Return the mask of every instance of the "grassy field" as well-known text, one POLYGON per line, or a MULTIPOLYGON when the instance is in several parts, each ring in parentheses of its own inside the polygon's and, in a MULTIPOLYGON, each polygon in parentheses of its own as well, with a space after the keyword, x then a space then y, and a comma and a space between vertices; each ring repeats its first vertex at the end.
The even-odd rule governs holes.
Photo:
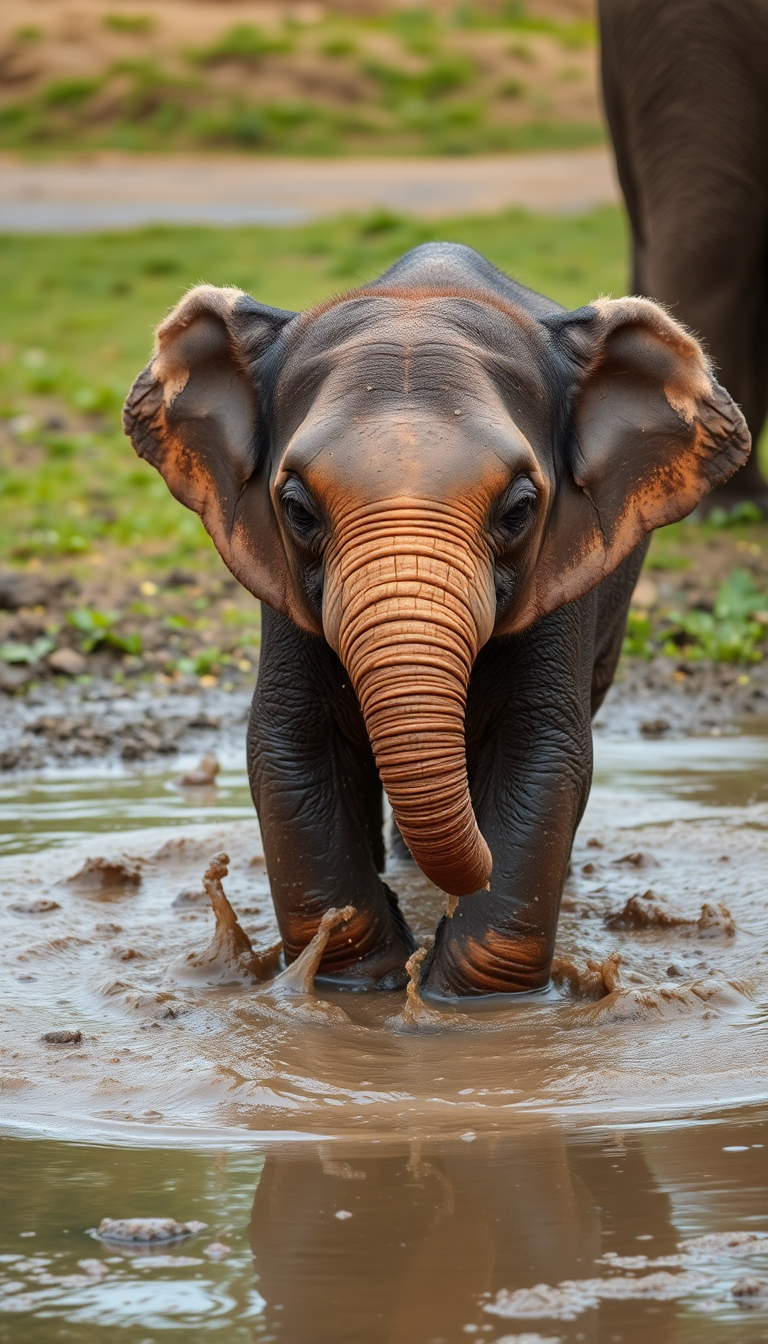
MULTIPOLYGON (((623 293, 627 242, 622 214, 609 209, 574 218, 508 215, 443 222, 438 229, 379 213, 366 219, 336 220, 293 229, 252 228, 231 230, 156 228, 124 235, 0 238, 0 287, 5 297, 0 322, 0 565, 76 581, 80 606, 64 595, 57 615, 0 631, 0 661, 22 663, 31 676, 45 653, 66 629, 82 653, 110 652, 130 670, 159 668, 165 673, 218 674, 225 665, 250 675, 250 645, 259 642, 253 603, 243 591, 226 583, 226 573, 197 517, 177 505, 154 470, 135 457, 120 428, 120 409, 129 385, 151 352, 153 327, 189 286, 200 281, 239 286, 270 305, 300 309, 376 275, 406 249, 433 236, 470 243, 510 274, 573 308, 601 293, 623 293), (180 567, 188 575, 184 600, 167 576, 180 567)), ((760 658, 768 619, 768 524, 755 522, 747 510, 738 517, 674 525, 655 536, 648 564, 655 596, 632 616, 627 651, 641 657, 660 651, 746 663, 760 658)))
POLYGON ((463 153, 591 144, 603 136, 597 85, 596 31, 591 0, 570 0, 565 8, 548 0, 490 0, 485 4, 375 5, 354 15, 306 6, 284 14, 244 0, 234 6, 219 0, 144 0, 144 4, 80 0, 76 12, 63 0, 30 7, 28 0, 7 0, 0 19, 0 148, 47 153, 84 148, 234 150, 263 153, 463 153))
POLYGON ((520 214, 443 223, 438 230, 381 214, 363 220, 332 221, 294 229, 152 229, 137 233, 96 237, 0 237, 0 287, 4 295, 0 334, 0 554, 17 560, 84 555, 93 548, 141 549, 141 564, 162 565, 208 554, 209 548, 197 519, 177 505, 153 470, 135 458, 120 429, 120 408, 129 385, 151 351, 153 327, 189 286, 200 281, 237 285, 268 304, 300 309, 376 275, 407 248, 436 236, 469 243, 529 285, 573 308, 601 292, 622 292, 625 269, 626 233, 619 211, 605 210, 580 218, 536 218, 520 214))

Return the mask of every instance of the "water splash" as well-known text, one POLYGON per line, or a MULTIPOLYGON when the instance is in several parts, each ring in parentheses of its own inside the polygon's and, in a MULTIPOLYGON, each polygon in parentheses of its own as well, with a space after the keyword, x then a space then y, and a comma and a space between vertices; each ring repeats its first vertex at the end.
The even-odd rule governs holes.
POLYGON ((221 851, 212 858, 204 875, 203 884, 211 903, 216 922, 213 939, 201 953, 189 953, 182 963, 183 971, 196 973, 195 979, 201 975, 209 984, 224 984, 239 980, 246 983, 262 983, 273 978, 278 967, 282 945, 278 943, 262 952, 254 949, 223 889, 222 880, 229 872, 229 856, 221 851))
POLYGON ((349 921, 355 913, 355 906, 349 905, 340 909, 332 908, 324 913, 316 934, 292 964, 274 978, 273 988, 297 995, 308 995, 312 992, 313 984, 332 931, 340 925, 349 921))

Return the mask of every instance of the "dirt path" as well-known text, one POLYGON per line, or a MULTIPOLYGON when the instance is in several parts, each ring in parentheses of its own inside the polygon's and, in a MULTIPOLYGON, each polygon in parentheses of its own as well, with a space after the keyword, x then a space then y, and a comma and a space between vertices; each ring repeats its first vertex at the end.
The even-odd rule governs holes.
POLYGON ((608 149, 601 148, 577 151, 463 158, 337 160, 224 157, 219 158, 101 155, 43 163, 26 162, 0 155, 0 232, 82 232, 135 227, 156 222, 222 225, 301 223, 314 218, 383 209, 423 218, 492 213, 513 207, 545 212, 579 213, 620 199, 608 149))

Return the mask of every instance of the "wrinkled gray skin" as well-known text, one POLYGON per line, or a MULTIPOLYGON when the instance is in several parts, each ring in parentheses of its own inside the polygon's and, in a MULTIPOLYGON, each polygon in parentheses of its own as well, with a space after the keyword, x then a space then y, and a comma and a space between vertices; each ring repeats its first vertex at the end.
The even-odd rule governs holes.
MULTIPOLYGON (((743 412, 756 444, 768 412, 768 0, 599 0, 604 100, 620 179, 631 223, 633 247, 632 292, 663 302, 705 345, 721 380, 743 412)), ((707 498, 706 508, 750 498, 768 509, 768 488, 754 452, 746 465, 707 498)))

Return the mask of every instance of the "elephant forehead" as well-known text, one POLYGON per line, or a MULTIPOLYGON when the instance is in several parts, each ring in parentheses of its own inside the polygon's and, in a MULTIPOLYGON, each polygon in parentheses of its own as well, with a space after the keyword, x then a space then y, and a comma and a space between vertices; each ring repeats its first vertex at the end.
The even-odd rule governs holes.
POLYGON ((502 411, 485 414, 442 414, 403 403, 375 413, 349 418, 332 410, 312 417, 302 426, 283 457, 283 471, 298 473, 333 513, 335 504, 373 502, 379 499, 408 496, 447 501, 471 496, 480 511, 519 471, 537 472, 537 463, 532 448, 516 424, 502 411))
POLYGON ((344 402, 350 413, 361 412, 394 396, 414 396, 451 410, 461 406, 461 398, 479 403, 498 397, 501 390, 544 404, 546 383, 540 330, 529 320, 517 322, 511 312, 500 313, 478 301, 454 296, 406 299, 366 295, 336 305, 301 329, 286 359, 277 390, 277 411, 320 392, 344 402))

